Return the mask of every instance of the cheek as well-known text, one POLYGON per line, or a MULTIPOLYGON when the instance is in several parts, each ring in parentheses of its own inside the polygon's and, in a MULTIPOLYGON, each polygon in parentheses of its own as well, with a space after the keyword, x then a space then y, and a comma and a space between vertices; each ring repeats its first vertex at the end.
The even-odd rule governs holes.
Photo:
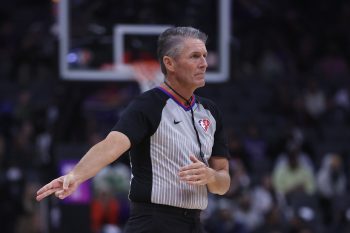
POLYGON ((196 66, 191 64, 188 64, 184 66, 184 70, 186 71, 187 75, 192 75, 196 69, 196 66))
POLYGON ((191 76, 191 70, 192 70, 190 66, 186 65, 183 65, 179 70, 179 74, 180 72, 181 76, 186 77, 191 76))
POLYGON ((178 70, 178 74, 180 74, 180 76, 186 79, 192 79, 193 75, 194 74, 196 69, 196 65, 195 64, 187 63, 181 63, 178 70))

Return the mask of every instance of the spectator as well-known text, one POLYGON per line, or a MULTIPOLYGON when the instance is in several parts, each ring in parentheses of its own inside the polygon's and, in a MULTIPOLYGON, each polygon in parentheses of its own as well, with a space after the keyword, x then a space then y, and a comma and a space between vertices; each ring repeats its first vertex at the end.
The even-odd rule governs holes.
POLYGON ((259 228, 263 222, 263 215, 256 210, 252 204, 252 200, 251 193, 250 191, 245 191, 241 193, 241 194, 238 198, 238 206, 237 210, 235 214, 237 221, 241 222, 246 228, 247 228, 248 232, 253 232, 259 228))
POLYGON ((276 165, 273 171, 273 183, 275 188, 277 192, 281 194, 285 197, 295 192, 304 192, 308 194, 314 194, 316 187, 314 173, 310 166, 302 165, 301 160, 299 152, 300 152, 298 147, 290 147, 287 153, 287 163, 276 164, 276 165))
POLYGON ((27 120, 31 120, 33 117, 33 108, 31 100, 32 96, 32 93, 28 90, 23 90, 18 94, 16 106, 14 112, 15 119, 19 121, 20 122, 27 120))
POLYGON ((334 41, 330 41, 328 45, 326 46, 327 48, 324 55, 321 57, 316 66, 320 73, 329 79, 332 79, 344 77, 348 72, 348 67, 347 63, 340 50, 338 44, 334 41))
POLYGON ((319 126, 321 119, 327 108, 327 101, 325 93, 323 89, 321 89, 317 81, 315 80, 310 80, 307 85, 303 96, 304 96, 303 102, 304 104, 307 119, 307 123, 308 123, 312 126, 319 126))
POLYGON ((283 233, 287 232, 288 227, 287 222, 282 210, 276 205, 273 205, 271 209, 268 210, 264 216, 264 222, 262 225, 255 233, 283 233))
POLYGON ((333 97, 334 107, 333 111, 336 117, 337 122, 345 123, 349 123, 350 105, 350 85, 348 84, 344 86, 343 86, 336 90, 334 95, 333 97))
POLYGON ((333 197, 344 195, 346 192, 347 178, 342 166, 343 162, 339 154, 333 153, 329 153, 323 158, 322 165, 317 175, 317 183, 320 194, 324 197, 329 199, 333 197))
POLYGON ((118 226, 119 222, 120 210, 120 204, 117 199, 113 195, 113 193, 110 188, 106 185, 99 185, 99 187, 95 189, 95 195, 93 200, 91 204, 91 209, 90 213, 91 217, 91 226, 93 233, 100 233, 105 226, 108 225, 118 226))
POLYGON ((286 152, 282 152, 282 153, 278 155, 275 165, 275 168, 279 168, 281 166, 285 166, 288 164, 289 154, 291 152, 295 153, 299 164, 304 167, 305 167, 309 168, 314 174, 315 168, 314 164, 313 162, 308 154, 302 150, 302 140, 301 142, 297 132, 296 136, 290 135, 290 137, 286 143, 286 149, 285 147, 286 152))
POLYGON ((350 110, 350 85, 340 87, 338 90, 336 90, 334 97, 334 102, 336 106, 342 109, 347 112, 350 110))
POLYGON ((278 194, 276 193, 272 183, 271 175, 267 174, 261 177, 261 180, 259 184, 252 189, 252 204, 257 211, 258 212, 265 215, 268 212, 278 203, 279 199, 278 194))
POLYGON ((230 168, 231 182, 229 190, 225 195, 228 197, 236 198, 241 192, 247 190, 251 184, 251 180, 250 176, 247 172, 245 167, 241 160, 237 159, 232 159, 228 162, 230 162, 230 168))
POLYGON ((329 225, 333 223, 334 219, 335 213, 338 212, 335 208, 334 204, 337 199, 341 199, 346 193, 347 178, 342 166, 343 162, 339 154, 334 153, 326 154, 322 161, 322 165, 320 169, 317 174, 317 184, 318 190, 320 194, 320 202, 324 215, 324 220, 325 224, 329 225))
POLYGON ((228 131, 228 147, 230 156, 233 161, 237 161, 238 160, 242 162, 244 167, 248 167, 249 163, 249 159, 247 155, 241 138, 238 134, 234 129, 232 129, 228 131))
POLYGON ((22 200, 23 212, 19 218, 18 220, 18 224, 16 226, 16 233, 37 233, 41 231, 40 226, 39 205, 36 201, 34 197, 35 197, 35 193, 38 187, 39 186, 35 183, 31 182, 27 182, 25 186, 23 198, 22 200))
POLYGON ((238 220, 235 216, 236 213, 233 204, 229 200, 221 199, 216 209, 208 219, 206 222, 205 227, 208 232, 209 233, 248 233, 247 229, 243 223, 238 220))
POLYGON ((302 141, 298 140, 296 136, 292 136, 285 144, 286 144, 285 148, 286 152, 281 152, 283 153, 279 154, 275 163, 275 169, 277 169, 282 166, 284 166, 289 163, 288 162, 289 158, 289 154, 292 150, 294 154, 295 152, 298 162, 298 164, 303 165, 301 166, 306 167, 311 170, 314 175, 315 171, 315 166, 308 153, 304 152, 302 149, 302 141))
POLYGON ((248 166, 247 168, 250 173, 254 176, 258 177, 265 172, 266 172, 269 166, 268 160, 266 154, 267 148, 267 144, 265 140, 262 136, 260 130, 255 123, 250 123, 247 128, 247 132, 243 140, 244 149, 247 156, 248 166))

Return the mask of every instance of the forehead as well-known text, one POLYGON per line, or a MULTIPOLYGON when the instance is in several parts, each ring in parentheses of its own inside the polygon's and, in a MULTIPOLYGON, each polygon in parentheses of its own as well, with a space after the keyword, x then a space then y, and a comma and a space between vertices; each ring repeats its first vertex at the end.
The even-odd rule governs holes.
POLYGON ((182 52, 187 53, 200 52, 205 53, 207 52, 205 43, 199 39, 190 38, 186 38, 183 42, 183 47, 182 52))

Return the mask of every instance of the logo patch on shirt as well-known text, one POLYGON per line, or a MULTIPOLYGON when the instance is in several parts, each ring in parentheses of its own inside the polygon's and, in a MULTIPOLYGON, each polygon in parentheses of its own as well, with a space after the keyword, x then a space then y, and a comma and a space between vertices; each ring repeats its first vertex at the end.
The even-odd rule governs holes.
POLYGON ((200 125, 205 131, 206 133, 211 123, 210 122, 208 119, 201 119, 198 121, 200 125))
POLYGON ((178 124, 182 121, 176 121, 174 118, 174 124, 178 124))

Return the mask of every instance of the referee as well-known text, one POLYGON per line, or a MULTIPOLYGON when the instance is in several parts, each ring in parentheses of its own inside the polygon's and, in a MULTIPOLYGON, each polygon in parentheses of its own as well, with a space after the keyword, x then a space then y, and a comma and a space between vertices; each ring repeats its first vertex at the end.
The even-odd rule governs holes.
POLYGON ((206 34, 192 27, 174 27, 164 31, 158 38, 158 56, 165 79, 161 85, 142 94, 129 104, 120 119, 106 138, 92 147, 69 173, 54 180, 42 187, 37 193, 38 201, 54 193, 58 198, 62 199, 70 195, 81 183, 97 174, 100 170, 120 157, 124 152, 129 151, 131 163, 132 175, 129 197, 131 204, 131 213, 125 229, 125 233, 199 233, 203 232, 200 222, 200 211, 206 208, 208 201, 207 192, 223 195, 229 189, 230 179, 227 160, 228 152, 224 136, 220 112, 214 103, 206 99, 193 94, 196 89, 205 85, 205 74, 207 66, 206 34))

